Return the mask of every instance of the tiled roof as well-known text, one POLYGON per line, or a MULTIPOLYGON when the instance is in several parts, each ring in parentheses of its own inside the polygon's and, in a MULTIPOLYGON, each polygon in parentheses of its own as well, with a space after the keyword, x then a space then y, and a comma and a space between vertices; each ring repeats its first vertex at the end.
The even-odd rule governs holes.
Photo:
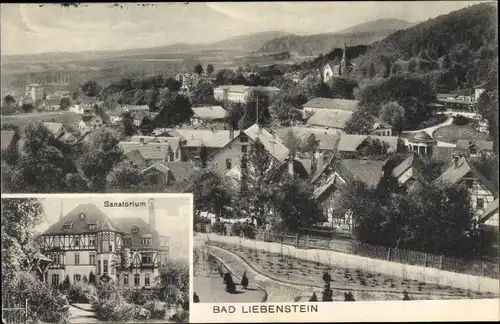
POLYGON ((133 149, 135 150, 128 151, 125 155, 129 161, 133 163, 135 165, 142 168, 142 167, 146 165, 146 161, 138 149, 133 149))
POLYGON ((13 124, 18 126, 22 132, 28 126, 30 122, 37 122, 35 121, 46 122, 59 123, 63 124, 68 131, 73 132, 79 132, 79 124, 82 119, 80 115, 76 113, 70 112, 38 112, 34 113, 22 114, 6 116, 2 116, 1 121, 2 124, 13 124))
POLYGON ((353 113, 352 111, 331 109, 333 110, 322 109, 317 111, 310 117, 308 119, 306 123, 312 126, 319 126, 340 129, 344 129, 346 123, 350 118, 353 113))
POLYGON ((149 106, 147 105, 129 105, 125 104, 127 105, 122 105, 122 109, 125 110, 137 112, 138 111, 149 111, 149 106))
POLYGON ((271 134, 265 129, 256 124, 255 124, 244 131, 244 133, 250 138, 254 141, 258 138, 263 145, 270 154, 279 161, 283 160, 290 152, 288 148, 284 145, 280 137, 276 135, 271 134))
POLYGON ((165 164, 161 163, 154 163, 154 164, 141 171, 141 173, 145 173, 152 170, 155 170, 165 174, 168 174, 170 170, 165 164))
POLYGON ((286 137, 291 130, 295 135, 303 140, 307 139, 313 133, 319 142, 319 150, 333 150, 337 144, 337 140, 341 135, 340 130, 328 129, 322 129, 311 127, 296 126, 294 127, 276 128, 272 130, 279 135, 282 139, 286 137))
POLYGON ((399 137, 395 136, 384 136, 372 135, 367 136, 372 139, 377 139, 388 144, 388 152, 396 152, 398 148, 398 145, 399 137))
POLYGON ((195 164, 191 162, 169 162, 165 163, 162 163, 165 165, 169 168, 176 181, 180 181, 180 180, 188 178, 194 174, 196 170, 195 164))
POLYGON ((349 159, 345 159, 341 161, 341 165, 348 171, 356 178, 371 187, 376 187, 379 183, 383 175, 383 169, 384 161, 368 160, 349 159))
POLYGON ((333 109, 338 110, 353 111, 357 108, 359 101, 355 100, 339 99, 324 98, 318 97, 320 98, 315 98, 309 101, 302 106, 309 108, 326 109, 333 109))
POLYGON ((242 85, 231 85, 229 86, 221 86, 214 89, 214 91, 221 90, 227 90, 228 92, 232 92, 243 93, 251 89, 250 88, 250 87, 242 85))
POLYGON ((428 133, 424 131, 419 131, 421 132, 413 133, 408 137, 408 139, 410 142, 419 143, 432 142, 436 142, 436 140, 431 137, 428 133))
POLYGON ((47 122, 43 122, 43 124, 51 133, 55 135, 59 135, 63 128, 63 125, 60 123, 47 122))
POLYGON ((398 165, 393 169, 392 174, 395 178, 398 178, 407 170, 413 165, 415 157, 415 154, 412 153, 398 165))
POLYGON ((140 217, 136 217, 132 218, 111 218, 112 221, 120 228, 122 232, 127 233, 131 233, 134 226, 138 227, 141 232, 146 233, 144 232, 149 232, 149 225, 145 220, 140 217))
POLYGON ((122 148, 125 154, 126 153, 137 149, 145 159, 162 160, 166 157, 169 152, 170 144, 168 143, 145 143, 143 144, 135 142, 120 142, 119 144, 122 148))
POLYGON ((340 136, 340 140, 337 147, 337 150, 341 152, 356 152, 357 148, 368 138, 368 135, 343 134, 340 136))
POLYGON ((179 137, 156 136, 145 136, 137 135, 131 137, 130 142, 140 143, 141 139, 144 139, 145 144, 146 143, 166 143, 170 144, 172 149, 174 152, 179 148, 180 142, 182 139, 179 137))
POLYGON ((392 126, 386 122, 381 119, 377 117, 374 117, 374 129, 376 129, 380 126, 387 129, 392 128, 392 126))
POLYGON ((2 130, 1 133, 1 149, 3 150, 7 148, 9 148, 8 147, 12 141, 15 134, 15 132, 13 131, 8 131, 2 130))
POLYGON ((204 107, 198 107, 192 108, 195 117, 205 120, 224 119, 226 116, 226 110, 220 106, 206 106, 204 107))
POLYGON ((60 220, 48 228, 43 235, 65 233, 79 233, 96 231, 104 229, 107 229, 115 231, 120 231, 114 224, 110 223, 107 216, 94 204, 80 204, 68 213, 60 220), (96 230, 91 230, 88 228, 88 224, 96 224, 97 226, 96 230), (65 223, 72 226, 67 230, 62 229, 65 223), (86 216, 82 219, 80 217, 81 213, 86 216))
MULTIPOLYGON (((175 136, 179 136, 187 141, 186 146, 188 147, 194 144, 198 147, 201 145, 199 141, 204 144, 208 148, 221 148, 227 145, 232 139, 229 130, 204 130, 190 129, 180 128, 178 129, 174 129, 169 132, 170 135, 175 136), (194 142, 191 140, 197 140, 194 142)), ((239 135, 239 131, 235 130, 234 133, 234 139, 239 135)))
POLYGON ((455 184, 461 181, 464 177, 470 173, 489 190, 492 194, 497 195, 497 191, 492 183, 487 179, 472 165, 468 162, 466 158, 462 157, 458 159, 457 167, 453 162, 450 167, 441 174, 434 182, 443 182, 449 184, 455 184))
POLYGON ((466 150, 472 145, 475 144, 480 150, 487 151, 492 151, 493 149, 493 141, 477 140, 473 141, 465 139, 459 139, 458 141, 457 139, 456 147, 457 149, 466 150))

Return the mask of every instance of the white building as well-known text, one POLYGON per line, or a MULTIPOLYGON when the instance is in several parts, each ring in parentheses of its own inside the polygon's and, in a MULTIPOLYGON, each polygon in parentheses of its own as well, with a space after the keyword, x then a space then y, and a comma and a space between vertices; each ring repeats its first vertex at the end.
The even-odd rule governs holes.
POLYGON ((108 218, 95 204, 81 204, 67 214, 43 233, 42 252, 53 260, 47 272, 45 280, 51 285, 60 285, 67 275, 71 282, 82 280, 83 276, 89 277, 90 271, 94 273, 97 279, 108 280, 113 280, 122 285, 140 288, 153 286, 160 267, 168 259, 168 246, 169 238, 158 234, 155 228, 155 204, 154 199, 149 199, 149 224, 139 217, 135 218, 108 218))
POLYGON ((214 89, 214 98, 219 101, 223 102, 223 101, 239 103, 245 103, 248 99, 250 95, 253 90, 258 90, 266 92, 270 95, 274 95, 280 91, 280 89, 276 87, 255 87, 240 85, 231 85, 229 86, 221 86, 214 89))
POLYGON ((38 100, 44 100, 44 89, 41 85, 37 84, 28 84, 26 87, 25 97, 27 97, 33 100, 33 102, 37 101, 38 100))

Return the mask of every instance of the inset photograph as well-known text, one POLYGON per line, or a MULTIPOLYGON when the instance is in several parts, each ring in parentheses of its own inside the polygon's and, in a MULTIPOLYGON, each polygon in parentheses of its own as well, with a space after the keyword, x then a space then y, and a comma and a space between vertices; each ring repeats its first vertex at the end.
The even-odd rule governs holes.
POLYGON ((123 323, 133 321, 144 323, 189 322, 189 268, 192 214, 192 196, 188 194, 135 194, 55 195, 11 196, 1 198, 2 224, 2 323, 36 322, 53 323, 123 323))

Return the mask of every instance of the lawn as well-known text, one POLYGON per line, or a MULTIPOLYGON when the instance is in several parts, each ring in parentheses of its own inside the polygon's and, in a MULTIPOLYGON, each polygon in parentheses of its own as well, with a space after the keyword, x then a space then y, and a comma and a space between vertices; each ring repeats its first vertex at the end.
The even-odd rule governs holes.
POLYGON ((434 133, 433 136, 435 140, 451 143, 456 143, 458 139, 465 139, 470 140, 474 139, 481 140, 488 140, 489 138, 488 134, 477 131, 474 123, 469 123, 469 124, 462 126, 452 124, 438 128, 434 133))
MULTIPOLYGON (((352 269, 322 264, 314 260, 307 261, 291 258, 283 258, 280 254, 264 251, 260 251, 234 245, 211 242, 211 245, 218 246, 234 253, 248 262, 256 270, 273 278, 292 283, 319 287, 323 287, 324 283, 322 277, 325 272, 329 273, 332 279, 330 284, 334 292, 334 300, 343 300, 343 293, 350 290, 354 293, 356 300, 401 300, 403 290, 407 291, 413 299, 436 299, 491 298, 492 294, 475 291, 469 291, 444 285, 438 281, 431 284, 405 278, 377 273, 375 269, 352 269)), ((307 300, 310 295, 302 295, 301 300, 307 300)))

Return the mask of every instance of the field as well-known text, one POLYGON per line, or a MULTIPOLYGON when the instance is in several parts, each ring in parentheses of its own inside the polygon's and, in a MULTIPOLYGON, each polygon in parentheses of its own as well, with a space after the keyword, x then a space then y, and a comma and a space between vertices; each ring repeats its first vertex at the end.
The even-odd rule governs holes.
POLYGON ((351 291, 357 300, 401 300, 403 291, 406 290, 413 299, 457 299, 492 298, 493 294, 476 291, 468 291, 443 285, 438 281, 432 284, 395 276, 384 275, 376 272, 376 269, 351 269, 322 264, 314 260, 304 261, 283 256, 279 254, 264 251, 260 251, 234 245, 210 242, 212 246, 221 248, 229 252, 223 252, 219 249, 214 248, 215 253, 223 258, 225 254, 233 254, 245 262, 255 270, 279 282, 290 283, 302 286, 302 296, 295 295, 293 299, 299 298, 304 299, 311 295, 313 291, 321 290, 324 285, 322 277, 325 272, 329 273, 332 279, 330 284, 335 294, 334 299, 343 300, 343 292, 351 291))
POLYGON ((465 139, 470 140, 474 139, 479 140, 488 140, 488 134, 480 132, 475 129, 475 124, 476 123, 472 122, 468 124, 463 126, 454 125, 454 124, 438 128, 433 134, 433 136, 436 140, 451 143, 456 143, 460 139, 465 139))

